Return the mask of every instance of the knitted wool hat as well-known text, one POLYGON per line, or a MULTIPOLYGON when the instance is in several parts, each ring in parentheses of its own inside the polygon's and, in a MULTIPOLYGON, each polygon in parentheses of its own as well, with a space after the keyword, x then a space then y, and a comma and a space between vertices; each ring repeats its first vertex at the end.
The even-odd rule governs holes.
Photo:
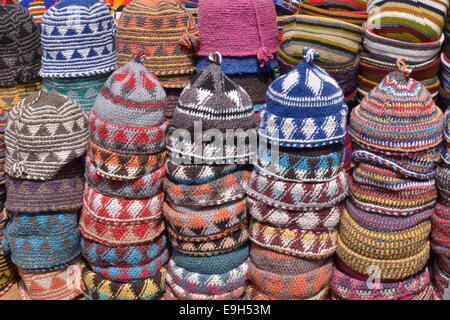
POLYGON ((42 30, 42 44, 43 52, 41 76, 51 78, 60 78, 83 77, 111 72, 115 69, 116 59, 114 36, 115 23, 113 18, 104 2, 99 0, 64 0, 53 6, 44 14, 41 26, 42 30))
POLYGON ((12 109, 16 105, 23 99, 28 96, 41 90, 41 80, 34 80, 23 84, 18 84, 12 87, 1 88, 0 93, 0 109, 3 110, 8 110, 12 109))
POLYGON ((25 213, 13 214, 5 230, 5 238, 3 241, 4 249, 11 252, 11 258, 15 265, 22 269, 38 271, 59 269, 66 266, 79 255, 81 250, 80 243, 80 234, 78 228, 78 216, 76 212, 44 212, 31 214, 25 213))
POLYGON ((19 6, 10 5, 0 6, 0 39, 1 43, 0 50, 0 86, 12 86, 19 83, 27 82, 38 77, 39 70, 41 66, 41 61, 42 50, 40 40, 39 30, 32 18, 25 9, 19 6))
POLYGON ((318 17, 329 17, 337 19, 357 25, 363 25, 367 19, 367 0, 361 0, 349 1, 345 0, 306 0, 299 3, 299 11, 300 13, 318 17))
POLYGON ((251 56, 256 56, 260 64, 265 65, 273 58, 278 45, 277 36, 277 30, 275 6, 272 0, 239 0, 230 2, 226 2, 218 0, 202 0, 198 13, 199 17, 199 32, 201 37, 199 55, 202 56, 207 56, 212 52, 218 51, 224 56, 240 57, 251 56))
MULTIPOLYGON (((270 60, 269 63, 261 67, 256 56, 240 57, 236 57, 224 56, 221 66, 224 73, 229 76, 232 75, 246 74, 267 73, 272 72, 276 68, 278 64, 276 60, 270 60)), ((198 73, 202 71, 208 67, 211 62, 208 57, 199 57, 196 69, 198 73)))
POLYGON ((78 103, 83 110, 88 114, 91 110, 98 94, 110 75, 109 73, 100 75, 88 77, 68 78, 43 78, 43 89, 49 92, 52 92, 69 97, 78 103))
POLYGON ((367 23, 375 33, 393 39, 416 43, 432 41, 441 36, 443 30, 447 22, 446 15, 449 5, 448 0, 414 0, 396 0, 392 1, 374 0, 368 0, 368 10, 369 14, 367 23))
POLYGON ((41 91, 24 99, 10 111, 5 134, 6 156, 5 170, 11 177, 34 180, 51 180, 62 167, 85 154, 89 134, 87 120, 79 105, 72 100, 60 95, 41 91))
POLYGON ((359 106, 353 109, 350 120, 350 133, 353 139, 359 143, 382 152, 417 152, 432 148, 440 144, 442 140, 443 118, 443 113, 435 104, 428 92, 421 83, 409 77, 407 66, 401 64, 399 59, 399 67, 403 72, 398 71, 388 74, 378 86, 370 92, 368 96, 364 98, 359 106))
POLYGON ((263 137, 268 139, 270 143, 288 147, 309 147, 322 146, 342 142, 345 134, 346 119, 348 108, 343 102, 344 96, 338 84, 322 69, 314 64, 313 59, 318 55, 313 49, 304 48, 305 59, 298 66, 287 74, 275 80, 271 85, 267 94, 267 100, 265 108, 261 111, 261 120, 259 134, 263 137))
POLYGON ((117 40, 118 64, 122 66, 129 62, 138 48, 143 49, 148 58, 145 62, 145 66, 159 79, 165 88, 183 88, 192 76, 195 70, 194 65, 194 55, 198 40, 198 32, 193 18, 177 0, 137 0, 130 3, 123 11, 117 27, 117 40))
POLYGON ((33 18, 35 22, 39 27, 41 23, 43 16, 47 10, 58 2, 58 0, 18 0, 18 4, 28 10, 29 13, 33 18))
POLYGON ((62 168, 51 180, 41 181, 18 179, 8 176, 6 178, 6 186, 8 194, 5 206, 9 212, 20 212, 35 213, 45 211, 75 211, 82 208, 82 198, 84 186, 84 180, 83 175, 84 165, 81 159, 77 159, 62 168))
MULTIPOLYGON (((246 295, 243 299, 250 300, 262 301, 277 300, 281 300, 272 297, 261 292, 260 289, 250 284, 250 285, 247 286, 246 291, 246 295)), ((329 299, 329 285, 327 285, 318 293, 315 296, 305 299, 306 300, 320 301, 329 299)), ((295 300, 297 299, 292 299, 295 300)))

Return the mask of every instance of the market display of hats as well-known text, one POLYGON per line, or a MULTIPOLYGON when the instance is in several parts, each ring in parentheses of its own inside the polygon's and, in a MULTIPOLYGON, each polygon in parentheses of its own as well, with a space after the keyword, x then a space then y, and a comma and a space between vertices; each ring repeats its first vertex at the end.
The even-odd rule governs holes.
POLYGON ((443 130, 443 113, 435 104, 428 90, 418 81, 412 78, 409 67, 402 59, 398 59, 397 66, 399 70, 388 74, 362 101, 360 105, 353 109, 350 119, 350 133, 355 146, 352 155, 354 167, 348 178, 349 196, 340 224, 337 245, 337 262, 334 267, 331 288, 334 299, 390 299, 394 300, 413 299, 429 300, 434 298, 434 292, 430 289, 431 281, 427 267, 430 251, 429 235, 432 225, 430 219, 437 200, 437 192, 435 184, 435 169, 438 162, 443 130), (367 286, 367 279, 375 277, 380 286, 367 286))
POLYGON ((271 85, 267 94, 267 102, 261 113, 259 132, 260 138, 267 140, 270 145, 259 151, 257 163, 246 188, 248 196, 248 209, 252 219, 249 232, 252 243, 249 270, 250 285, 246 295, 250 299, 305 299, 327 299, 330 282, 332 266, 332 256, 336 248, 336 229, 343 207, 342 203, 347 193, 347 185, 343 169, 344 161, 344 152, 343 143, 348 109, 344 102, 344 95, 337 82, 313 61, 319 56, 313 49, 305 48, 303 52, 305 59, 288 73, 276 79, 271 85))
POLYGON ((364 33, 363 53, 361 54, 360 71, 358 78, 358 93, 361 98, 380 83, 387 74, 396 70, 396 60, 400 55, 413 69, 412 77, 423 83, 435 99, 437 99, 440 85, 439 74, 440 57, 439 53, 444 40, 443 30, 446 24, 446 15, 449 5, 448 0, 411 0, 393 1, 368 0, 368 18, 364 33))
POLYGON ((85 297, 90 300, 141 300, 160 299, 165 287, 166 267, 169 257, 162 212, 163 203, 162 182, 165 175, 165 133, 167 125, 164 115, 166 96, 163 88, 156 78, 145 66, 145 57, 142 51, 136 53, 135 58, 111 74, 97 97, 89 119, 90 134, 85 173, 87 182, 84 192, 83 208, 80 219, 80 227, 82 235, 82 253, 87 262, 82 267, 82 278, 86 288, 85 297))
POLYGON ((272 0, 240 0, 229 2, 217 0, 201 0, 199 8, 199 21, 200 45, 197 71, 203 70, 209 65, 208 54, 219 51, 222 56, 222 70, 230 79, 242 87, 250 96, 256 112, 260 110, 265 100, 265 95, 273 77, 273 71, 277 65, 275 54, 278 46, 276 15, 275 6, 272 0))
POLYGON ((43 54, 40 74, 43 78, 45 90, 68 96, 78 102, 86 113, 89 112, 101 87, 116 66, 116 55, 114 38, 115 22, 105 3, 100 0, 62 0, 47 10, 43 16, 41 25, 43 54), (80 17, 76 20, 70 19, 74 16, 80 17))
POLYGON ((82 206, 83 174, 83 163, 82 158, 85 154, 89 132, 87 120, 79 105, 69 98, 57 94, 41 91, 23 99, 10 111, 5 132, 6 158, 5 167, 6 175, 6 188, 11 196, 6 198, 5 207, 10 216, 3 241, 3 250, 11 253, 12 262, 18 267, 21 278, 22 295, 24 299, 73 299, 80 295, 82 287, 61 285, 44 285, 45 281, 58 281, 52 275, 65 273, 78 268, 75 260, 79 257, 81 250, 78 223, 78 213, 82 206), (38 296, 33 292, 38 290, 38 296))
POLYGON ((244 186, 248 181, 250 174, 248 163, 252 154, 248 146, 233 143, 205 144, 193 137, 199 134, 204 136, 213 128, 224 140, 227 130, 233 129, 239 141, 239 131, 253 131, 256 126, 252 103, 248 94, 238 85, 225 75, 220 66, 222 60, 219 52, 210 56, 211 64, 186 86, 181 95, 169 128, 167 146, 170 157, 167 163, 167 177, 164 182, 166 197, 163 210, 173 248, 173 252, 168 268, 167 284, 169 289, 165 299, 221 300, 226 299, 240 299, 244 295, 247 281, 249 247, 248 238, 246 200, 244 186), (184 134, 184 140, 180 143, 178 134, 181 130, 184 134), (200 123, 200 133, 195 133, 200 123))

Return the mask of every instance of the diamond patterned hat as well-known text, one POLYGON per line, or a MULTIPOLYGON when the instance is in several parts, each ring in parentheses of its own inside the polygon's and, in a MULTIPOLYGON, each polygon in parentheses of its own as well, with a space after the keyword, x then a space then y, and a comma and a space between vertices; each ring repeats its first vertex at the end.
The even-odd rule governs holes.
POLYGON ((43 51, 42 66, 40 74, 43 77, 65 78, 70 77, 82 77, 111 72, 115 69, 116 57, 114 38, 115 22, 105 3, 100 0, 63 0, 48 10, 44 15, 41 26, 42 30, 41 34, 43 51))
POLYGON ((312 49, 304 48, 304 58, 301 63, 287 74, 275 80, 271 85, 268 91, 266 104, 261 114, 260 135, 267 138, 271 143, 288 147, 313 147, 327 145, 342 142, 344 138, 347 113, 348 109, 344 102, 343 93, 336 81, 322 69, 312 62, 319 55, 312 49))

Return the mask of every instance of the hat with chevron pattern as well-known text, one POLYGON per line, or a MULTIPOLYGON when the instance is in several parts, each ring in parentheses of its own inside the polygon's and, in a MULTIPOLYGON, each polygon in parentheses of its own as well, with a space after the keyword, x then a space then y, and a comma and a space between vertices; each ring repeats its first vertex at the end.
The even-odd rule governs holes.
POLYGON ((344 102, 344 95, 337 82, 321 68, 315 65, 313 61, 318 55, 313 49, 305 48, 303 61, 287 74, 275 80, 271 85, 268 91, 266 104, 261 113, 260 135, 267 138, 273 144, 288 147, 317 147, 342 142, 345 135, 346 118, 348 109, 344 102))
POLYGON ((104 2, 100 0, 63 0, 49 9, 44 15, 41 26, 42 31, 41 35, 43 51, 41 76, 55 78, 81 77, 107 73, 115 70, 116 60, 116 55, 114 39, 115 23, 113 18, 104 2))

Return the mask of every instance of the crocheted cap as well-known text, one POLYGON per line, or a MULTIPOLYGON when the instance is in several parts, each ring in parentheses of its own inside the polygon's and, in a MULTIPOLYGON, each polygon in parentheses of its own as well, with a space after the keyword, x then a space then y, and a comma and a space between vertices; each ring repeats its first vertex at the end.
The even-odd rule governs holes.
POLYGON ((24 8, 13 5, 0 6, 0 86, 12 86, 21 83, 27 82, 38 77, 39 70, 41 66, 41 58, 42 52, 39 29, 28 12, 24 8))
POLYGON ((256 127, 252 103, 250 98, 243 88, 236 84, 222 72, 220 65, 222 57, 218 52, 209 56, 213 63, 196 77, 191 82, 181 93, 178 105, 173 115, 171 126, 179 128, 185 128, 192 131, 194 127, 194 121, 202 121, 202 125, 204 130, 212 128, 222 130, 237 128, 248 129, 256 127))
POLYGON ((278 46, 276 15, 275 6, 272 0, 237 0, 233 1, 211 0, 202 0, 201 4, 198 11, 199 19, 199 31, 201 38, 199 56, 208 56, 209 52, 219 51, 225 56, 243 57, 246 56, 256 56, 261 64, 267 64, 274 56, 278 46))
POLYGON ((42 68, 40 73, 41 77, 56 77, 60 78, 89 76, 111 72, 115 69, 116 57, 114 38, 115 22, 105 3, 100 0, 64 0, 49 8, 44 15, 41 26, 42 30, 42 43, 43 51, 42 68))
POLYGON ((267 101, 261 115, 260 134, 269 138, 271 143, 289 147, 311 146, 320 146, 342 142, 345 134, 346 117, 348 109, 344 102, 344 95, 337 82, 325 71, 312 62, 319 55, 312 49, 304 48, 304 60, 287 74, 275 80, 269 88, 267 95, 267 101), (263 133, 261 129, 266 129, 267 133, 263 133))
POLYGON ((198 42, 198 34, 196 25, 192 17, 181 4, 178 0, 135 0, 125 7, 118 22, 117 37, 118 64, 122 66, 130 60, 138 48, 144 49, 148 59, 144 62, 151 72, 157 76, 165 88, 183 88, 189 81, 195 70, 195 53, 198 42))
POLYGON ((380 151, 403 152, 416 152, 432 148, 441 143, 443 128, 443 113, 435 104, 428 90, 420 82, 408 76, 410 71, 406 65, 402 66, 399 59, 399 66, 404 72, 396 71, 388 74, 379 85, 372 90, 352 112, 350 120, 350 133, 355 141, 367 147, 376 149, 380 151))
POLYGON ((5 171, 11 176, 17 178, 36 180, 50 180, 68 163, 84 155, 89 137, 88 123, 85 115, 79 105, 72 100, 57 94, 41 91, 24 99, 10 111, 5 133, 6 155, 5 171))

